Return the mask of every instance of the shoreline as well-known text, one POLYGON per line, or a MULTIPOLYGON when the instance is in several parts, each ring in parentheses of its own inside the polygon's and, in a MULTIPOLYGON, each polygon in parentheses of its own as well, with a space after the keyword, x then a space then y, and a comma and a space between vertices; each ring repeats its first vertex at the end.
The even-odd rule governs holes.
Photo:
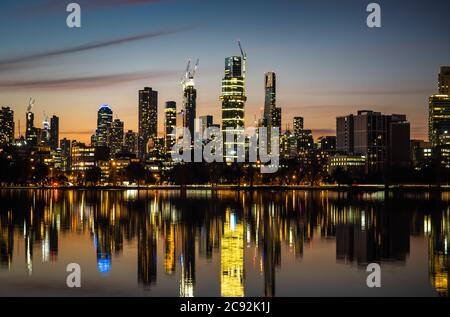
POLYGON ((326 190, 337 191, 344 191, 346 192, 353 191, 431 191, 450 192, 450 185, 391 185, 387 187, 385 185, 370 184, 366 185, 354 185, 350 186, 344 185, 339 186, 335 185, 314 186, 304 185, 256 185, 252 186, 224 185, 215 186, 209 185, 160 185, 138 186, 60 186, 56 187, 48 186, 6 186, 0 187, 0 190, 86 190, 92 190, 96 191, 109 190, 192 190, 203 190, 220 191, 224 190, 245 191, 280 191, 293 190, 316 191, 326 190))

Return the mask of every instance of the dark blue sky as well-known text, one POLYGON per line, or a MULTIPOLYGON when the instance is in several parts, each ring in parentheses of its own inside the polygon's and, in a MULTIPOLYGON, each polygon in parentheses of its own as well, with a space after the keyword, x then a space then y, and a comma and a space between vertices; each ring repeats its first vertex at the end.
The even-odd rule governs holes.
POLYGON ((109 104, 117 116, 125 121, 126 128, 137 129, 137 89, 149 85, 160 92, 161 120, 164 101, 175 100, 181 108, 180 80, 188 58, 200 58, 200 66, 196 82, 198 90, 198 115, 213 113, 216 122, 220 122, 220 85, 225 57, 239 53, 235 40, 240 38, 248 55, 248 103, 246 109, 246 118, 248 126, 259 116, 263 103, 263 73, 274 70, 278 77, 278 103, 283 109, 283 125, 289 124, 293 116, 305 116, 305 126, 313 129, 316 136, 332 133, 335 127, 335 117, 364 108, 389 112, 406 113, 411 121, 413 136, 426 138, 427 97, 436 91, 438 66, 450 64, 449 17, 450 1, 378 1, 382 8, 382 29, 369 29, 366 25, 366 6, 373 1, 355 0, 300 1, 277 0, 230 0, 226 1, 210 0, 79 0, 82 10, 82 29, 67 29, 65 5, 71 1, 37 0, 33 1, 0 1, 0 64, 5 60, 22 56, 130 37, 149 32, 171 32, 162 35, 105 47, 22 62, 0 69, 0 105, 12 106, 19 119, 24 118, 26 104, 30 95, 36 99, 36 115, 41 119, 43 111, 61 116, 63 136, 87 140, 94 130, 96 111, 101 103, 109 104))

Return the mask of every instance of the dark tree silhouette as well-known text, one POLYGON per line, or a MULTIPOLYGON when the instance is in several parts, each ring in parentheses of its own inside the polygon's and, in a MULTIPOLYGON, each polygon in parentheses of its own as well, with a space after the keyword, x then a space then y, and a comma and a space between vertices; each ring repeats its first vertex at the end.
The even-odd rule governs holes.
POLYGON ((96 166, 94 166, 86 171, 85 174, 85 182, 95 186, 101 179, 102 172, 100 168, 96 166))

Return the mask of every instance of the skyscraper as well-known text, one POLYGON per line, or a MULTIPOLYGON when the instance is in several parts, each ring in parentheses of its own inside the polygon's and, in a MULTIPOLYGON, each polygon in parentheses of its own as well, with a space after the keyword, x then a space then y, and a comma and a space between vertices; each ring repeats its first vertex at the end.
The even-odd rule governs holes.
POLYGON ((353 114, 349 114, 351 115, 336 118, 336 135, 337 133, 336 148, 337 152, 348 154, 353 154, 354 150, 354 123, 353 118, 354 118, 353 114))
POLYGON ((176 102, 172 101, 168 101, 167 103, 166 101, 165 112, 165 146, 166 152, 170 152, 174 145, 176 141, 176 119, 177 115, 176 108, 176 102))
POLYGON ((301 132, 304 128, 304 118, 302 117, 294 117, 293 120, 293 131, 295 136, 299 136, 301 132))
POLYGON ((277 128, 279 129, 279 133, 281 133, 282 117, 282 109, 279 107, 273 107, 271 111, 271 128, 277 128))
POLYGON ((131 130, 128 130, 125 135, 125 139, 124 143, 125 149, 128 153, 133 154, 137 154, 138 144, 138 137, 136 133, 131 130))
POLYGON ((14 142, 14 111, 9 107, 2 107, 0 111, 0 146, 11 144, 14 142))
POLYGON ((194 79, 193 74, 189 73, 186 80, 183 83, 183 106, 185 118, 184 119, 184 127, 188 129, 190 133, 192 141, 194 137, 195 128, 196 108, 196 102, 197 92, 195 88, 194 79))
POLYGON ((113 157, 117 154, 122 151, 123 146, 124 142, 124 122, 119 119, 115 119, 112 123, 110 133, 110 138, 109 142, 111 157, 113 157))
POLYGON ((109 135, 113 119, 113 112, 111 108, 107 105, 102 105, 98 111, 97 125, 96 138, 96 146, 100 147, 104 147, 108 146, 109 135))
POLYGON ((59 118, 56 116, 54 114, 50 120, 50 146, 52 150, 56 150, 58 148, 59 144, 59 118))
POLYGON ((449 95, 450 93, 450 66, 442 66, 440 70, 440 71, 438 79, 438 86, 439 94, 442 95, 449 95))
POLYGON ((429 140, 433 147, 445 145, 450 145, 450 95, 434 95, 429 98, 429 140))
POLYGON ((406 119, 406 115, 387 115, 377 112, 366 110, 358 111, 357 116, 350 116, 337 118, 337 136, 338 150, 343 149, 342 144, 344 144, 343 137, 353 138, 353 153, 349 151, 348 153, 362 155, 367 158, 367 172, 381 172, 388 165, 405 165, 409 164, 410 156, 410 124, 406 119), (346 117, 353 120, 353 125, 344 125, 346 117))
POLYGON ((28 144, 32 146, 37 145, 37 134, 36 129, 34 125, 34 113, 29 110, 28 110, 26 114, 26 131, 25 136, 28 144))
POLYGON ((61 154, 62 166, 62 171, 67 172, 71 170, 71 141, 65 138, 60 141, 61 154))
POLYGON ((264 122, 266 127, 270 129, 272 125, 272 113, 276 106, 276 74, 273 72, 269 72, 265 74, 265 93, 264 116, 264 122))
POLYGON ((233 161, 238 158, 237 151, 237 146, 243 147, 245 142, 238 139, 237 135, 242 134, 243 136, 245 124, 244 119, 245 103, 247 99, 245 88, 245 76, 244 72, 245 66, 245 59, 238 56, 233 56, 225 59, 225 75, 222 81, 222 94, 220 98, 222 102, 222 128, 223 132, 229 131, 231 133, 236 134, 231 142, 229 142, 225 139, 225 152, 224 156, 226 161, 233 161))
POLYGON ((139 135, 138 150, 140 159, 145 159, 147 154, 147 145, 150 139, 156 139, 157 135, 157 118, 158 96, 158 92, 153 90, 149 87, 145 87, 144 89, 139 91, 139 112, 138 116, 139 124, 139 135))

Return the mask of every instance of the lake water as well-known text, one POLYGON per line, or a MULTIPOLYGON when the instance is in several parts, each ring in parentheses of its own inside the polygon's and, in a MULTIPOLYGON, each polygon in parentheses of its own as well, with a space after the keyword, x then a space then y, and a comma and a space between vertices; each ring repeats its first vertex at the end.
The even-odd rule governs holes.
POLYGON ((0 296, 258 296, 448 296, 450 212, 450 193, 411 193, 308 191, 295 190, 250 192, 195 190, 179 191, 135 190, 87 191, 77 190, 0 190, 0 296), (81 268, 81 288, 71 289, 66 286, 66 265, 77 262, 81 268), (381 288, 368 288, 366 266, 374 262, 381 264, 381 288))

